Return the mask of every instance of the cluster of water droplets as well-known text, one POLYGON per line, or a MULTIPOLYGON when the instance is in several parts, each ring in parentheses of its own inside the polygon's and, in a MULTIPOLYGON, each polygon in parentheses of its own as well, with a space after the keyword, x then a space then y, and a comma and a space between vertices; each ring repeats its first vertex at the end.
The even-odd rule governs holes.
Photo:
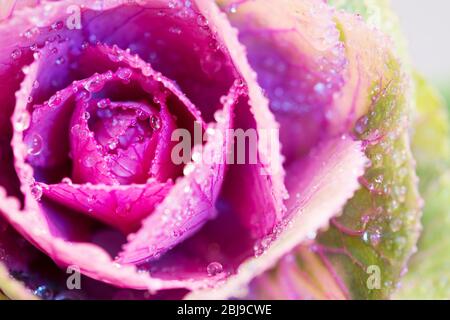
POLYGON ((26 136, 25 139, 25 143, 27 147, 27 154, 30 156, 38 156, 42 151, 44 146, 44 142, 42 136, 38 133, 33 133, 31 134, 26 136))
POLYGON ((43 195, 43 187, 38 183, 33 180, 33 181, 30 185, 30 192, 32 196, 33 196, 35 200, 40 201, 43 195))
MULTIPOLYGON (((277 239, 286 231, 293 226, 293 222, 290 218, 285 218, 285 219, 276 224, 272 231, 265 236, 255 242, 253 248, 253 252, 255 257, 259 257, 265 254, 277 239)), ((308 235, 309 238, 314 239, 316 234, 311 234, 313 235, 308 235)))
MULTIPOLYGON (((196 31, 196 36, 203 41, 208 41, 208 46, 200 46, 195 41, 193 44, 193 49, 198 53, 200 60, 200 65, 202 70, 207 76, 212 77, 218 75, 224 66, 223 63, 226 59, 222 47, 215 34, 210 30, 210 23, 206 17, 198 12, 194 9, 191 1, 175 0, 168 1, 168 8, 173 9, 173 13, 178 18, 185 21, 192 21, 188 24, 184 26, 190 30, 194 27, 196 31)), ((178 26, 171 26, 168 30, 172 35, 183 36, 183 28, 178 26)))
POLYGON ((363 217, 367 218, 364 224, 365 229, 361 236, 362 241, 373 247, 378 253, 390 258, 400 258, 408 253, 407 249, 409 245, 408 230, 416 230, 415 223, 420 205, 409 200, 413 192, 414 177, 411 176, 412 168, 407 147, 403 138, 404 133, 407 127, 407 120, 403 115, 405 111, 405 103, 401 89, 401 83, 379 83, 373 85, 370 95, 372 103, 368 113, 360 118, 355 125, 354 131, 357 137, 365 141, 366 153, 370 159, 369 167, 361 181, 365 189, 369 192, 373 205, 369 215, 363 217))

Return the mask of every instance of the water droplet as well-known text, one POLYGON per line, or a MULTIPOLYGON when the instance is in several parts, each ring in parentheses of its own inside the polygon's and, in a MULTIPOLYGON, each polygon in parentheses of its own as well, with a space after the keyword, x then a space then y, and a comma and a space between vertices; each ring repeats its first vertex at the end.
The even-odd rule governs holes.
POLYGON ((366 115, 364 116, 363 116, 357 121, 355 125, 355 129, 356 133, 361 134, 366 130, 368 123, 369 119, 366 115))
POLYGON ((231 100, 228 96, 222 96, 220 99, 220 103, 224 106, 228 105, 231 100))
POLYGON ((402 225, 402 220, 398 218, 394 218, 390 223, 390 227, 393 232, 397 232, 401 229, 402 225))
POLYGON ((72 184, 72 180, 70 178, 66 177, 64 178, 63 178, 61 182, 64 184, 72 185, 70 184, 72 184))
POLYGON ((384 179, 384 176, 382 175, 377 175, 379 176, 375 177, 374 181, 376 182, 374 183, 381 184, 382 184, 384 179))
POLYGON ((369 243, 374 246, 378 246, 380 244, 382 236, 381 233, 381 231, 377 229, 373 230, 369 230, 364 232, 362 236, 363 241, 367 243, 369 243))
POLYGON ((43 191, 42 187, 38 184, 35 184, 31 186, 31 193, 35 200, 40 201, 42 197, 43 193, 43 191))
POLYGON ((16 119, 14 126, 15 130, 21 132, 27 129, 29 129, 28 128, 30 124, 30 114, 29 116, 28 112, 22 112, 16 119))
POLYGON ((222 63, 221 63, 220 59, 218 59, 212 54, 207 54, 200 60, 201 67, 205 74, 209 75, 213 75, 218 72, 219 72, 222 67, 222 63))
POLYGON ((86 90, 92 93, 92 92, 94 93, 98 92, 103 89, 104 85, 104 84, 103 80, 99 77, 95 77, 95 78, 87 82, 84 87, 85 87, 86 90))
POLYGON ((64 23, 62 21, 58 21, 56 22, 51 25, 51 29, 54 30, 60 30, 64 27, 64 23))
POLYGON ((49 106, 54 107, 58 106, 61 102, 61 99, 59 95, 57 94, 54 95, 50 98, 48 102, 49 106))
POLYGON ((41 53, 39 52, 35 52, 33 53, 33 57, 35 60, 39 60, 41 57, 41 53))
POLYGON ((65 63, 65 59, 64 57, 60 57, 56 59, 55 62, 56 65, 61 65, 65 63))
POLYGON ((118 145, 116 141, 112 141, 108 143, 108 149, 112 151, 116 149, 118 145))
POLYGON ((85 50, 91 45, 87 42, 83 42, 81 46, 82 51, 83 50, 85 50))
POLYGON ((32 85, 33 88, 35 89, 39 88, 40 84, 37 80, 35 80, 32 85))
MULTIPOLYGON (((76 101, 86 100, 90 100, 89 99, 91 95, 89 91, 82 89, 82 90, 78 92, 75 98, 76 101)), ((76 88, 75 86, 74 89, 76 88)))
POLYGON ((216 129, 214 127, 210 126, 209 126, 206 131, 206 134, 208 138, 209 139, 215 136, 216 132, 216 129))
POLYGON ((184 168, 183 170, 183 174, 186 176, 190 175, 195 169, 195 167, 192 163, 188 163, 184 168))
POLYGON ((117 72, 117 76, 122 80, 125 82, 129 82, 132 75, 132 70, 128 68, 120 68, 117 72))
POLYGON ((223 267, 221 263, 217 262, 211 262, 207 267, 207 272, 209 276, 215 276, 223 272, 223 267))
POLYGON ((237 88, 243 88, 245 85, 245 81, 242 79, 237 79, 236 81, 235 79, 234 86, 237 88))
POLYGON ((228 9, 229 12, 232 13, 236 13, 237 11, 237 5, 233 3, 233 4, 230 5, 228 9))
POLYGON ((28 148, 27 151, 28 155, 35 156, 39 155, 41 152, 43 148, 43 142, 42 137, 38 134, 32 134, 31 136, 26 138, 27 142, 26 143, 28 148))
POLYGON ((83 113, 82 118, 87 121, 88 120, 89 120, 91 116, 89 112, 87 112, 87 111, 83 113))
POLYGON ((152 115, 150 119, 150 124, 153 130, 159 130, 161 127, 161 120, 158 116, 154 115, 152 115))
POLYGON ((225 120, 225 116, 222 110, 218 110, 214 115, 214 119, 219 123, 223 123, 225 120))
POLYGON ((192 153, 192 158, 193 162, 197 163, 201 163, 202 159, 202 145, 198 145, 200 146, 195 146, 192 153))
POLYGON ((103 109, 108 107, 109 105, 110 107, 111 101, 108 99, 103 99, 99 101, 98 100, 97 106, 98 108, 103 109))
POLYGON ((260 242, 259 241, 255 243, 253 247, 254 255, 255 257, 259 257, 264 254, 264 249, 260 242))
POLYGON ((148 113, 143 111, 144 110, 137 110, 136 113, 138 119, 142 121, 146 120, 147 118, 148 120, 148 113))
POLYGON ((33 36, 33 30, 31 29, 28 30, 23 33, 23 36, 28 39, 32 38, 33 36))
POLYGON ((22 72, 26 75, 28 75, 30 71, 30 66, 25 66, 24 68, 23 66, 22 72))
POLYGON ((41 285, 34 290, 34 295, 38 296, 40 298, 45 300, 49 300, 53 298, 53 292, 50 288, 45 285, 41 285))
POLYGON ((15 49, 11 54, 11 58, 14 60, 19 60, 22 55, 22 50, 19 48, 15 49))
POLYGON ((35 50, 36 52, 39 48, 37 43, 34 43, 30 45, 30 50, 35 52, 35 50))
POLYGON ((326 87, 324 83, 318 82, 320 83, 317 83, 314 87, 314 91, 319 94, 323 94, 325 91, 326 87))
POLYGON ((202 27, 207 27, 209 23, 207 19, 202 15, 199 15, 197 18, 197 24, 202 27))

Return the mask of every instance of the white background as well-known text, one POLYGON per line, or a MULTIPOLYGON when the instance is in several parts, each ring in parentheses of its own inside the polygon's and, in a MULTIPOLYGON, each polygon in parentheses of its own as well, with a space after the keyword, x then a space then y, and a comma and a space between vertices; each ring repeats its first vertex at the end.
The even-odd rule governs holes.
POLYGON ((415 66, 431 80, 438 82, 446 82, 450 85, 450 0, 391 0, 394 9, 400 17, 400 21, 404 32, 408 39, 409 47, 415 66))

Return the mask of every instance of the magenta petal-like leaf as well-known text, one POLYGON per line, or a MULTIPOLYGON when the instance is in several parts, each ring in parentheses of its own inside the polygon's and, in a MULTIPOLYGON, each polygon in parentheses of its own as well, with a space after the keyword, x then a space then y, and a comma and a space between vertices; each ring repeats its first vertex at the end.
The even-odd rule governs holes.
POLYGON ((239 94, 230 94, 230 98, 224 106, 224 110, 219 113, 217 126, 209 128, 215 132, 201 149, 195 149, 192 155, 194 162, 188 164, 184 169, 185 176, 178 180, 165 199, 152 215, 143 221, 143 226, 138 232, 130 237, 130 242, 125 245, 124 251, 119 254, 119 263, 140 263, 158 258, 176 245, 194 234, 209 220, 216 217, 215 203, 221 189, 225 172, 227 157, 231 141, 229 130, 232 126, 234 112, 239 94))
MULTIPOLYGON (((236 68, 243 78, 245 83, 248 87, 249 107, 249 111, 254 119, 254 127, 258 132, 267 134, 273 141, 279 141, 279 126, 269 108, 269 102, 262 92, 261 88, 256 81, 257 75, 250 65, 247 59, 245 47, 239 42, 237 31, 230 24, 226 17, 219 9, 215 3, 204 0, 198 0, 196 2, 200 10, 210 23, 213 29, 223 41, 236 68)), ((273 198, 274 213, 276 217, 276 221, 281 221, 285 213, 283 201, 288 197, 284 183, 284 170, 282 164, 283 160, 279 144, 270 144, 259 136, 258 141, 258 152, 259 162, 264 166, 260 172, 266 173, 259 175, 260 179, 263 175, 265 179, 270 181, 270 188, 273 198)))
POLYGON ((220 2, 224 11, 234 27, 238 28, 240 41, 245 45, 250 64, 257 74, 257 81, 270 99, 270 107, 280 125, 280 136, 283 154, 286 158, 286 164, 304 155, 323 138, 327 131, 328 119, 333 117, 334 98, 342 88, 346 62, 345 51, 334 17, 334 10, 321 0, 296 1, 292 0, 268 1, 261 0, 243 1, 226 0, 220 2))
POLYGON ((70 183, 61 183, 53 185, 39 184, 42 187, 44 196, 72 209, 76 210, 103 222, 127 233, 137 230, 141 224, 141 220, 153 212, 156 205, 162 201, 169 192, 174 183, 170 182, 161 183, 155 180, 149 180, 146 184, 141 184, 122 186, 113 186, 86 184, 78 185, 70 183))
MULTIPOLYGON (((64 216, 60 213, 37 201, 36 197, 41 196, 39 185, 34 183, 32 167, 25 162, 28 148, 22 143, 23 133, 23 127, 16 126, 12 143, 14 147, 15 167, 22 182, 21 190, 25 197, 23 208, 16 197, 7 197, 2 191, 2 200, 0 204, 0 211, 9 223, 21 234, 38 248, 47 254, 58 264, 62 266, 76 265, 84 275, 121 287, 154 291, 171 288, 188 288, 193 289, 206 286, 217 281, 217 277, 206 278, 193 281, 162 280, 153 278, 147 273, 140 273, 132 266, 122 266, 116 263, 106 251, 97 245, 88 241, 89 233, 88 226, 75 222, 72 216, 64 216)), ((12 119, 13 123, 21 123, 20 119, 27 115, 26 107, 28 98, 35 77, 30 76, 25 79, 20 90, 17 95, 17 104, 12 119)), ((29 69, 29 74, 33 75, 36 71, 38 66, 35 62, 29 69)))
POLYGON ((330 219, 340 211, 347 201, 359 187, 358 178, 364 173, 364 169, 367 162, 362 150, 361 144, 346 136, 323 142, 319 147, 312 151, 311 155, 301 162, 293 164, 292 172, 292 183, 287 183, 292 196, 288 202, 289 220, 278 230, 262 255, 250 258, 243 262, 238 269, 236 275, 230 277, 224 285, 218 288, 194 293, 188 297, 194 299, 200 298, 221 299, 239 296, 240 289, 249 283, 253 278, 274 266, 280 258, 292 250, 300 243, 315 235, 317 231, 328 226, 330 219))
MULTIPOLYGON (((81 57, 95 63, 96 70, 100 72, 80 81, 75 81, 66 88, 53 95, 43 105, 37 105, 33 111, 31 124, 25 135, 25 142, 31 144, 37 139, 48 142, 42 145, 38 152, 31 152, 28 159, 38 171, 38 176, 47 182, 57 182, 63 177, 69 175, 69 150, 72 149, 71 156, 76 159, 72 169, 76 182, 104 183, 109 184, 131 182, 145 183, 147 173, 163 181, 181 174, 181 166, 175 166, 169 159, 173 144, 170 138, 176 124, 192 131, 194 120, 204 126, 200 115, 195 107, 171 80, 154 71, 151 66, 138 58, 116 47, 111 48, 102 45, 87 48, 81 57), (140 131, 132 130, 127 127, 140 121, 140 131), (123 131, 117 125, 121 114, 115 114, 116 110, 122 114, 123 131), (148 136, 137 143, 132 143, 133 139, 139 139, 138 133, 142 136, 148 136), (175 124, 171 114, 179 117, 175 124), (135 111, 136 116, 131 118, 130 111, 135 111), (137 99, 140 103, 129 103, 133 99, 137 99), (113 151, 117 156, 110 156, 113 151), (135 172, 133 177, 130 171, 135 172), (94 127, 90 128, 90 122, 94 127)), ((46 60, 39 60, 38 75, 46 60)), ((33 89, 33 95, 42 92, 40 87, 33 89)))

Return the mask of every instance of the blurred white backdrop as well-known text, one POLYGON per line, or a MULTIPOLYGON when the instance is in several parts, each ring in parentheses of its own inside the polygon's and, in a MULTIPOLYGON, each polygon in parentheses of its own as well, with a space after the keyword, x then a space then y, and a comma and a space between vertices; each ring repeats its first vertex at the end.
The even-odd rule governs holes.
POLYGON ((399 16, 402 28, 408 39, 408 44, 415 66, 431 80, 435 82, 450 82, 450 0, 391 0, 392 5, 399 16))

